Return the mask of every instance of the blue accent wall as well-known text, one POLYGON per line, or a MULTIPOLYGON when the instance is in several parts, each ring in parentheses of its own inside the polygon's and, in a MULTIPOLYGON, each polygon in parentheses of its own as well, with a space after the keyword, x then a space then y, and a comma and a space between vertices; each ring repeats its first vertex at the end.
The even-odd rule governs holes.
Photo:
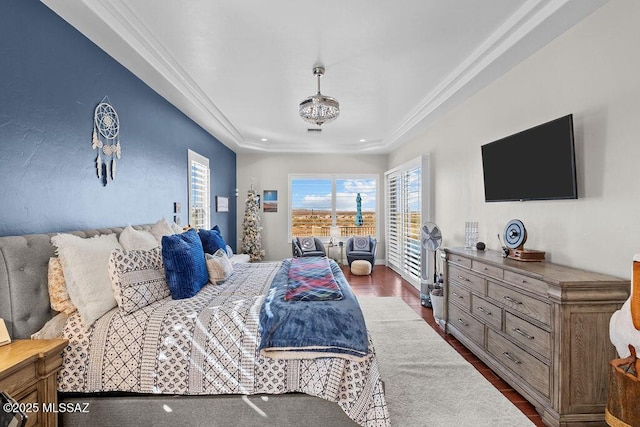
POLYGON ((209 158, 212 184, 211 201, 217 195, 229 197, 230 213, 217 213, 212 208, 212 225, 219 224, 227 241, 235 248, 236 238, 236 154, 205 131, 44 5, 36 0, 8 0, 0 3, 0 235, 49 232, 156 222, 161 217, 173 219, 173 202, 182 203, 181 221, 184 226, 188 221, 188 173, 187 148, 209 158), (96 151, 90 148, 94 108, 107 95, 120 117, 122 157, 117 163, 116 179, 104 186, 97 177, 95 166, 96 151))

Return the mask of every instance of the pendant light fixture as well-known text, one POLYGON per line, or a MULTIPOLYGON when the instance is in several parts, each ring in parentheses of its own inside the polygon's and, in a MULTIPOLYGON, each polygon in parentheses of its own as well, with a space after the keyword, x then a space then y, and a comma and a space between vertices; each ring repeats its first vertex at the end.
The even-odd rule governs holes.
POLYGON ((325 123, 328 123, 336 119, 340 113, 339 104, 336 99, 328 96, 322 95, 320 91, 320 78, 324 75, 325 69, 321 66, 313 67, 313 73, 317 78, 317 94, 310 96, 301 102, 299 106, 299 113, 303 120, 319 126, 325 123))

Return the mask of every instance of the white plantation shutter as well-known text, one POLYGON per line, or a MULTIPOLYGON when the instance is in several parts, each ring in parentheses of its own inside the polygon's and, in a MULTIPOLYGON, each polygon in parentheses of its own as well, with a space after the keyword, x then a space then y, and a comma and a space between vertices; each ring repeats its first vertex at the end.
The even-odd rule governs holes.
POLYGON ((404 272, 412 279, 419 280, 421 268, 420 243, 421 209, 422 211, 421 196, 422 189, 421 182, 421 171, 420 166, 408 170, 403 173, 403 239, 403 248, 404 272))
POLYGON ((385 210, 386 226, 385 233, 387 265, 399 273, 416 287, 420 286, 421 269, 420 238, 420 230, 423 219, 423 212, 429 212, 427 185, 423 175, 428 167, 428 163, 424 156, 413 160, 385 173, 385 210))
POLYGON ((402 227, 402 211, 400 201, 400 185, 401 177, 399 173, 386 176, 385 186, 386 226, 386 257, 388 265, 393 269, 400 272, 402 268, 401 243, 402 237, 401 233, 402 227))
POLYGON ((188 151, 189 165, 189 225, 200 228, 210 229, 210 179, 209 160, 206 158, 190 150, 188 151))

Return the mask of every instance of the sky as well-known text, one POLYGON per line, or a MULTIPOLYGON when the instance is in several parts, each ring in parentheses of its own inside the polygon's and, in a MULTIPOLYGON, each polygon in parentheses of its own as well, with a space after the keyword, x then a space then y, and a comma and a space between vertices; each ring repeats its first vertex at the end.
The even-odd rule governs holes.
MULTIPOLYGON (((312 209, 331 210, 332 206, 332 178, 321 178, 319 179, 292 179, 292 209, 312 209)), ((356 197, 359 192, 362 200, 362 211, 376 211, 376 179, 336 179, 336 209, 339 211, 343 210, 356 211, 356 197)))

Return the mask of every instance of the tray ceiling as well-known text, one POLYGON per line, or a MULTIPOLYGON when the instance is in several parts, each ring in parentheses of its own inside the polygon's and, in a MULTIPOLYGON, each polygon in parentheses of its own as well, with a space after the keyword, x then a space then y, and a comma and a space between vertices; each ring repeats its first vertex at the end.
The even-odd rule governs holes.
POLYGON ((460 103, 604 4, 607 0, 428 0, 368 1, 363 0, 311 2, 288 0, 257 1, 209 0, 174 1, 134 0, 41 0, 45 4, 211 134, 236 152, 389 152, 426 127, 442 113, 460 103), (298 116, 298 103, 316 91, 316 81, 311 71, 315 65, 325 65, 326 71, 321 83, 323 93, 340 101, 341 114, 337 121, 323 125, 320 132, 308 132, 312 127, 298 116))

